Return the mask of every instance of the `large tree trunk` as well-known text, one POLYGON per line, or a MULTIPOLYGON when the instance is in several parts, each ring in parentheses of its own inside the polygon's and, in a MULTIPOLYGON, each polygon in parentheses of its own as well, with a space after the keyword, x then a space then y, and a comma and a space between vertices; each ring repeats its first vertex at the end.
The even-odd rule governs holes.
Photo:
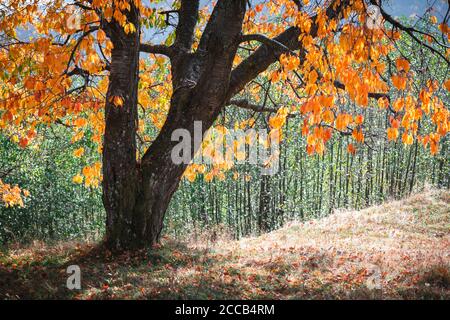
MULTIPOLYGON (((239 43, 246 2, 245 0, 223 0, 217 4, 195 54, 184 49, 190 40, 184 37, 180 39, 180 53, 172 58, 173 94, 167 119, 159 134, 140 162, 136 160, 137 92, 138 79, 139 37, 138 32, 127 35, 113 26, 109 35, 114 45, 112 55, 109 85, 106 106, 106 121, 103 156, 103 199, 107 215, 106 234, 107 245, 113 250, 134 249, 155 244, 159 239, 163 226, 164 216, 172 196, 178 186, 187 164, 174 164, 171 158, 172 149, 178 142, 172 140, 172 132, 177 129, 186 129, 194 136, 194 121, 202 121, 202 134, 210 127, 229 98, 229 86, 232 63, 239 43), (114 105, 114 96, 121 96, 125 102, 119 107, 114 105)), ((138 26, 139 16, 133 7, 127 19, 138 26)), ((193 145, 191 157, 195 154, 197 145, 193 145)))
MULTIPOLYGON (((139 31, 127 35, 117 23, 112 22, 107 25, 108 34, 114 46, 111 55, 111 61, 109 83, 106 100, 105 115, 105 128, 103 150, 103 201, 107 215, 106 228, 106 236, 108 244, 111 248, 129 247, 135 240, 136 236, 133 230, 133 212, 137 194, 139 173, 137 169, 136 152, 137 101, 139 57, 139 31), (123 99, 123 104, 121 105, 116 97, 123 99)), ((133 6, 128 16, 129 20, 135 24, 139 19, 139 13, 133 6)))

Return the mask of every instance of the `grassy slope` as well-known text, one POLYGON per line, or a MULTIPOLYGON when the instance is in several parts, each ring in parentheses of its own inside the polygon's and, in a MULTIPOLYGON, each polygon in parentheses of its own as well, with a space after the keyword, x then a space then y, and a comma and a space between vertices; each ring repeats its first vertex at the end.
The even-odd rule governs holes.
POLYGON ((112 298, 198 298, 202 299, 221 298, 274 298, 278 299, 291 298, 309 299, 318 298, 337 298, 341 299, 374 298, 390 299, 395 298, 450 298, 450 192, 430 190, 401 201, 391 202, 357 212, 338 212, 327 218, 305 223, 295 223, 263 236, 235 241, 222 241, 210 246, 186 245, 166 240, 162 246, 150 252, 127 253, 114 257, 98 246, 86 244, 76 245, 67 243, 54 246, 34 245, 28 248, 11 249, 0 254, 0 298, 12 299, 21 298, 79 298, 83 299, 112 298), (66 277, 65 268, 71 264, 79 264, 82 271, 82 291, 70 291, 65 287, 66 277))

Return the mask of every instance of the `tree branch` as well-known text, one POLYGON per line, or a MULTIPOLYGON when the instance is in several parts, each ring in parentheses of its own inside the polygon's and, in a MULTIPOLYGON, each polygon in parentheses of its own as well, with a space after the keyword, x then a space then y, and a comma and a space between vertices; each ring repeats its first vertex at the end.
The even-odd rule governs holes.
POLYGON ((228 105, 232 105, 243 109, 252 110, 256 112, 265 112, 276 113, 277 109, 254 104, 250 103, 248 100, 244 99, 234 99, 230 101, 229 101, 228 105))
POLYGON ((282 49, 288 52, 292 52, 290 48, 274 39, 269 38, 261 34, 246 34, 248 35, 243 35, 241 38, 241 42, 257 41, 268 46, 274 46, 282 49))
MULTIPOLYGON (((391 99, 389 95, 390 94, 384 93, 369 92, 368 95, 369 98, 375 99, 377 100, 381 98, 387 98, 390 103, 391 99)), ((337 80, 333 83, 336 88, 340 89, 345 90, 345 85, 337 80)))
POLYGON ((67 66, 63 74, 65 74, 67 73, 71 63, 74 58, 76 52, 78 48, 81 44, 82 40, 91 33, 95 31, 99 30, 99 27, 95 26, 84 32, 83 33, 77 40, 77 41, 74 47, 71 52, 69 59, 67 63, 67 66))
POLYGON ((199 6, 200 0, 181 0, 181 6, 178 12, 179 16, 178 24, 176 30, 176 38, 173 46, 177 48, 183 52, 190 52, 194 39, 194 31, 199 15, 199 6))
POLYGON ((444 45, 439 43, 435 37, 424 32, 417 30, 414 28, 405 26, 396 20, 390 15, 386 12, 385 12, 383 8, 377 4, 377 0, 371 0, 372 5, 377 5, 380 9, 381 14, 385 20, 396 28, 405 32, 415 41, 422 46, 426 47, 428 49, 433 53, 438 55, 450 66, 450 61, 444 55, 444 54, 434 48, 426 43, 420 40, 414 33, 419 33, 423 35, 429 36, 433 38, 437 44, 445 48, 449 48, 444 45))
MULTIPOLYGON (((283 53, 301 49, 301 44, 298 39, 301 33, 298 27, 290 27, 276 37, 268 44, 265 43, 259 47, 256 51, 243 61, 232 71, 228 97, 231 98, 243 89, 247 83, 248 83, 264 71, 272 64, 276 62, 283 53), (274 46, 274 42, 282 45, 274 46)), ((327 8, 326 13, 328 19, 332 19, 338 16, 344 7, 348 5, 350 1, 348 0, 340 0, 337 6, 336 1, 332 1, 327 8)), ((311 27, 310 34, 314 38, 317 34, 318 27, 315 21, 315 16, 311 17, 313 23, 311 27)))
POLYGON ((153 45, 149 43, 141 43, 140 46, 140 51, 142 52, 154 54, 161 54, 170 57, 174 54, 173 53, 172 47, 169 47, 165 45, 153 45))

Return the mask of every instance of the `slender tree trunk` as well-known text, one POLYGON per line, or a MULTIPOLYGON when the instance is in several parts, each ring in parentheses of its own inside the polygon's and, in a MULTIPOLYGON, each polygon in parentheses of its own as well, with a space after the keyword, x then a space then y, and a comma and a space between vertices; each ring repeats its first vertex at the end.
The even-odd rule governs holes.
POLYGON ((258 217, 258 222, 259 232, 262 233, 267 232, 270 228, 268 218, 269 208, 270 202, 269 181, 269 176, 262 174, 260 182, 259 208, 258 217))

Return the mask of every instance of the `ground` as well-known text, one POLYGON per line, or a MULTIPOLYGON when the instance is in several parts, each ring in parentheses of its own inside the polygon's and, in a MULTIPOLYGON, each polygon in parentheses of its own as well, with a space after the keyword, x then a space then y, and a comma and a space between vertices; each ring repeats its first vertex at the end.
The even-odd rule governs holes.
POLYGON ((338 299, 450 299, 450 192, 441 190, 427 190, 403 200, 390 202, 360 211, 339 211, 326 218, 303 223, 292 223, 281 229, 262 236, 235 241, 184 243, 166 239, 156 248, 114 256, 97 244, 85 244, 63 243, 51 246, 38 243, 26 247, 12 246, 0 253, 0 299, 40 299, 44 298, 81 299, 338 299), (67 290, 66 285, 66 267, 73 264, 79 265, 82 273, 82 290, 67 290))

